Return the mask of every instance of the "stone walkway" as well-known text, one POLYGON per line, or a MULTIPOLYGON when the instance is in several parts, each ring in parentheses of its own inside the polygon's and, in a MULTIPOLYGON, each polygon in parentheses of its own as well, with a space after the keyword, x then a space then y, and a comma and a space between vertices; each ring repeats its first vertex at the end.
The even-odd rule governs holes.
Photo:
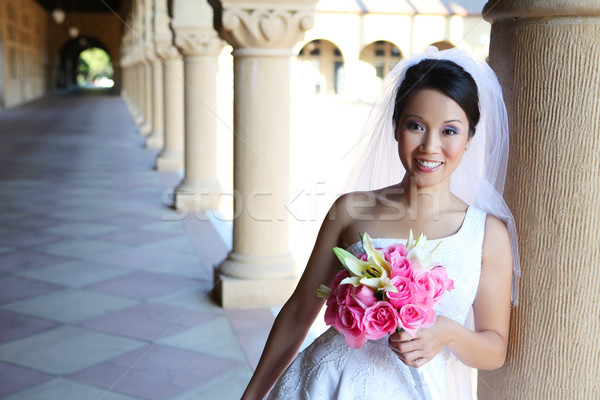
POLYGON ((201 214, 182 218, 167 205, 169 192, 181 179, 174 173, 159 173, 153 169, 156 153, 142 147, 144 142, 120 97, 94 92, 71 92, 50 96, 14 109, 0 110, 0 398, 8 400, 193 399, 238 399, 256 364, 274 317, 269 309, 223 310, 211 301, 212 267, 226 256, 228 249, 209 221, 201 214))

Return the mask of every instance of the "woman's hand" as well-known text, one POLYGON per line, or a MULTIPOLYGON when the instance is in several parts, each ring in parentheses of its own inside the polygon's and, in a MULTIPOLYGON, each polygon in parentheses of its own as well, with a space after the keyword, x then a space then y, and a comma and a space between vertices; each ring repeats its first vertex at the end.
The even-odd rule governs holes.
POLYGON ((449 339, 449 333, 454 321, 442 316, 438 316, 434 324, 430 327, 418 330, 414 339, 404 331, 398 332, 389 337, 389 346, 407 366, 418 368, 425 364, 435 357, 448 343, 449 339))

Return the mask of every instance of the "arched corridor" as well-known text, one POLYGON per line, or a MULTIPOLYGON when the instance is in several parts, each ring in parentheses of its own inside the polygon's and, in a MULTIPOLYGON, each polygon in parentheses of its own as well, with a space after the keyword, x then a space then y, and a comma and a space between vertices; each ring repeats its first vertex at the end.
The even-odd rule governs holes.
POLYGON ((151 169, 156 151, 143 149, 143 140, 121 98, 97 91, 89 92, 79 90, 51 96, 0 113, 0 321, 0 399, 101 399, 238 398, 258 358, 273 318, 269 309, 225 311, 210 300, 212 266, 226 256, 228 248, 208 221, 198 212, 182 220, 162 199, 179 177, 175 172, 159 172, 151 169))

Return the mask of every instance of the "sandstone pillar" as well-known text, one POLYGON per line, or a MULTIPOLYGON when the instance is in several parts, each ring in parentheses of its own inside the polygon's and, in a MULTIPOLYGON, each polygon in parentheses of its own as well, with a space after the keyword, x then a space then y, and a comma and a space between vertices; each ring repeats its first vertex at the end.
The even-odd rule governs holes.
POLYGON ((172 44, 158 49, 159 54, 164 60, 164 129, 164 145, 163 149, 157 158, 156 168, 159 170, 183 170, 184 128, 184 75, 182 58, 177 49, 172 44))
POLYGON ((510 122, 511 142, 505 197, 516 218, 522 263, 519 306, 512 313, 509 355, 505 367, 493 372, 479 372, 480 399, 594 399, 600 397, 600 300, 599 250, 600 236, 600 17, 600 4, 595 0, 506 0, 498 2, 489 1, 483 13, 492 24, 490 51, 490 63, 496 72, 503 88, 510 122))
POLYGON ((201 17, 192 21, 173 20, 172 25, 175 32, 175 42, 184 56, 185 82, 185 126, 184 179, 175 190, 175 204, 178 209, 210 209, 216 207, 216 195, 220 189, 217 173, 217 95, 216 78, 218 70, 218 57, 223 47, 222 42, 212 25, 212 9, 206 4, 209 14, 204 20, 206 24, 201 23, 201 17))
POLYGON ((131 100, 130 96, 131 90, 130 74, 129 55, 125 46, 121 51, 121 57, 119 61, 121 67, 123 72, 123 84, 121 88, 120 94, 125 104, 130 112, 132 112, 131 100))
POLYGON ((288 298, 296 284, 294 263, 288 245, 289 215, 284 208, 288 200, 287 182, 289 178, 290 87, 291 49, 313 25, 315 0, 296 0, 280 4, 266 1, 221 1, 220 33, 234 48, 234 166, 235 218, 233 222, 233 249, 215 273, 217 295, 224 307, 249 306, 261 306, 281 304, 288 298))
POLYGON ((144 97, 142 99, 141 109, 144 115, 144 121, 139 130, 141 134, 146 135, 150 134, 153 128, 152 124, 153 116, 153 89, 152 85, 153 81, 153 73, 152 64, 156 58, 150 49, 146 49, 142 62, 143 76, 143 83, 142 81, 144 97))
POLYGON ((135 67, 136 71, 136 103, 135 103, 137 114, 135 118, 135 122, 140 126, 140 133, 144 133, 141 131, 146 119, 145 110, 145 93, 146 89, 145 82, 145 71, 143 59, 142 55, 140 53, 140 49, 136 49, 136 63, 135 67))
POLYGON ((132 56, 131 63, 129 67, 130 71, 131 91, 131 108, 132 116, 137 125, 138 122, 139 112, 138 104, 139 98, 138 87, 137 66, 137 62, 134 58, 134 52, 130 55, 132 56))
MULTIPOLYGON (((154 100, 153 131, 146 140, 146 148, 161 149, 164 145, 164 112, 165 108, 164 101, 164 81, 165 75, 164 66, 164 62, 159 55, 153 64, 153 90, 154 100)), ((169 27, 169 23, 170 19, 167 10, 167 0, 154 0, 151 5, 151 11, 150 26, 147 28, 152 31, 153 44, 155 49, 165 49, 172 46, 172 33, 169 27)))
POLYGON ((152 131, 146 139, 145 144, 147 148, 158 149, 163 148, 164 138, 164 107, 163 78, 164 76, 163 61, 157 56, 152 63, 152 97, 153 101, 152 108, 152 131))
POLYGON ((152 27, 153 17, 153 1, 147 0, 140 3, 137 12, 139 16, 140 33, 141 45, 143 50, 144 86, 143 111, 145 116, 145 120, 143 124, 140 128, 140 133, 147 135, 153 132, 154 112, 154 86, 153 88, 154 76, 153 65, 156 61, 156 56, 153 46, 153 31, 152 27))

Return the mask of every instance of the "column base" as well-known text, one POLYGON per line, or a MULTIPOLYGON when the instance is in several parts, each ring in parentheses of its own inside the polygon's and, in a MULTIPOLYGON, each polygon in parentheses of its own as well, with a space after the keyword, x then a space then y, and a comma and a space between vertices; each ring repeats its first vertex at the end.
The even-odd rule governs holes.
POLYGON ((261 256, 257 256, 231 251, 223 262, 219 266, 219 272, 224 274, 230 277, 248 280, 261 279, 282 279, 291 277, 296 275, 294 258, 290 252, 261 256))
POLYGON ((188 210, 192 209, 197 210, 213 210, 218 208, 218 195, 220 192, 220 186, 217 180, 203 181, 196 181, 184 179, 175 190, 175 206, 177 209, 188 210))
POLYGON ((163 151, 158 155, 156 162, 156 169, 160 171, 176 171, 184 169, 184 164, 183 151, 179 152, 168 151, 168 152, 163 151))
POLYGON ((147 135, 151 133, 152 129, 152 126, 150 122, 148 121, 146 121, 139 129, 139 133, 143 135, 147 135))
POLYGON ((163 132, 160 132, 155 130, 147 137, 145 143, 145 147, 149 149, 161 149, 164 145, 163 132))
POLYGON ((143 124, 145 120, 144 115, 137 110, 136 110, 133 116, 134 120, 137 125, 139 125, 143 124))
POLYGON ((214 274, 214 295, 216 299, 223 308, 238 308, 261 307, 280 306, 284 304, 293 292, 298 282, 298 277, 267 279, 246 279, 230 277, 215 269, 214 274))

